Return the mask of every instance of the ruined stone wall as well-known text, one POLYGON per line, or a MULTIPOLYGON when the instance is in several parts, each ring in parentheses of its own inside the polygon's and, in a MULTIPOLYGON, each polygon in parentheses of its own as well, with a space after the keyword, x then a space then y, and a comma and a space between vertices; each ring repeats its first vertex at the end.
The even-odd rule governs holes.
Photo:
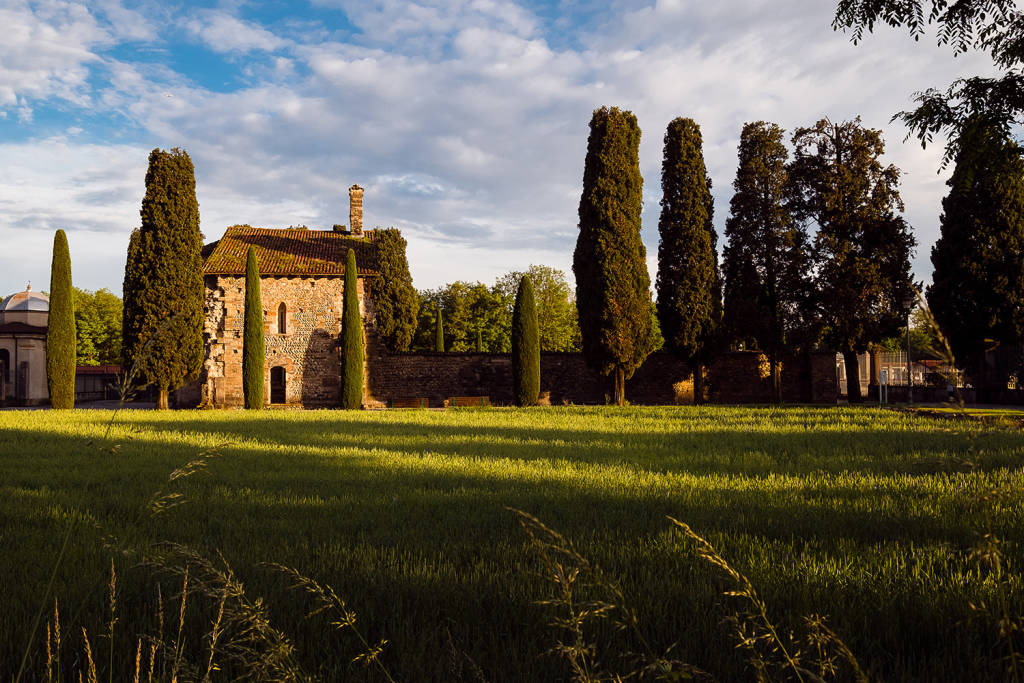
MULTIPOLYGON (((271 368, 282 367, 285 371, 285 403, 309 407, 332 406, 338 403, 340 381, 338 347, 344 286, 343 277, 263 277, 261 281, 261 298, 263 307, 266 352, 265 369, 265 401, 270 404, 272 396, 271 368), (286 308, 284 333, 278 327, 278 309, 283 302, 286 308)), ((244 402, 242 390, 242 349, 245 278, 240 276, 210 276, 206 280, 204 339, 206 350, 201 380, 201 403, 217 406, 240 406, 244 402)), ((364 306, 364 279, 358 281, 361 313, 367 318, 364 306)))
MULTIPOLYGON (((432 406, 439 406, 451 396, 488 396, 493 404, 507 404, 513 402, 510 354, 444 353, 420 353, 394 354, 378 353, 369 358, 368 375, 371 393, 384 405, 393 400, 427 398, 432 406)), ((588 368, 582 355, 577 353, 541 353, 541 395, 543 404, 602 404, 610 401, 611 381, 588 368)), ((766 357, 757 352, 726 353, 707 369, 709 400, 715 403, 767 403, 770 399, 770 383, 766 357)), ((692 374, 688 365, 668 353, 656 353, 651 355, 626 383, 626 397, 630 403, 656 405, 691 404, 693 400, 692 374)), ((800 355, 784 359, 782 369, 783 395, 785 402, 835 403, 838 395, 833 353, 824 352, 800 355)))

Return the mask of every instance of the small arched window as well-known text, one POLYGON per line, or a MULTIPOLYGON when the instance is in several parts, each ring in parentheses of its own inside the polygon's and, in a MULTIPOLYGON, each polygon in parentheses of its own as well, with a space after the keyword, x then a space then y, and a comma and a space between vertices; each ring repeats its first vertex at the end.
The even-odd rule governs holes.
POLYGON ((277 314, 277 329, 279 334, 287 334, 287 312, 286 305, 283 301, 279 306, 277 314))

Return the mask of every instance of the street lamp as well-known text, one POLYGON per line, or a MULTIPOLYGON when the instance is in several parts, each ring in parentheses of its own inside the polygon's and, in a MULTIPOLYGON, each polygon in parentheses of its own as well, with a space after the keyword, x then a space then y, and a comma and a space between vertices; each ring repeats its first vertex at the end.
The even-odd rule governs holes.
POLYGON ((911 352, 910 320, 912 311, 917 299, 917 294, 915 289, 904 297, 903 303, 906 310, 906 343, 907 365, 907 379, 908 405, 913 405, 913 380, 912 375, 911 352))

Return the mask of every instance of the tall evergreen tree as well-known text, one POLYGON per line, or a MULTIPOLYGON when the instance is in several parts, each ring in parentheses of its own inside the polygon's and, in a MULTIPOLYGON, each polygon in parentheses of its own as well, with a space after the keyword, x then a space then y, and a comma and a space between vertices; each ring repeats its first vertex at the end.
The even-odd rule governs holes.
POLYGON ((265 383, 265 348, 264 315, 261 299, 261 282, 258 261, 254 247, 250 246, 247 255, 245 288, 242 366, 244 405, 246 409, 262 409, 264 405, 265 383))
POLYGON ((364 354, 362 321, 360 313, 357 286, 357 269, 354 249, 349 249, 347 255, 344 286, 341 343, 341 349, 343 370, 341 380, 341 406, 346 409, 357 409, 361 407, 363 395, 364 354))
POLYGON ((617 405, 625 404, 625 381, 643 362, 651 351, 650 279, 647 270, 645 249, 641 239, 642 180, 638 156, 640 129, 632 112, 606 107, 594 111, 591 121, 579 211, 579 234, 574 254, 573 268, 576 279, 577 305, 583 354, 589 365, 601 373, 614 375, 613 399, 617 405))
POLYGON ((957 359, 971 369, 976 386, 984 385, 989 378, 982 376, 984 348, 999 343, 1019 343, 1024 337, 1024 165, 1021 148, 995 128, 976 118, 964 131, 952 176, 948 181, 949 192, 943 201, 943 212, 940 218, 941 235, 930 253, 935 273, 927 294, 929 306, 947 338, 957 359))
POLYGON ((434 345, 434 350, 437 352, 445 352, 445 345, 442 313, 439 306, 436 310, 435 326, 434 345))
POLYGON ((483 333, 482 327, 478 325, 476 329, 476 345, 475 350, 478 354, 484 352, 483 336, 482 331, 483 333))
POLYGON ((150 155, 146 179, 146 190, 141 209, 141 227, 132 236, 129 246, 124 285, 124 353, 127 364, 158 389, 158 408, 167 409, 169 391, 198 376, 202 361, 203 283, 201 265, 202 236, 199 230, 199 214, 195 191, 194 167, 187 153, 177 148, 167 152, 155 148, 150 155))
POLYGON ((512 360, 514 397, 518 406, 529 406, 537 404, 540 390, 540 345, 537 313, 531 281, 527 276, 522 276, 518 290, 513 311, 512 334, 512 360))
POLYGON ((54 409, 71 409, 75 405, 76 344, 74 303, 69 248, 64 230, 57 230, 54 238, 51 269, 49 317, 46 338, 46 374, 51 404, 54 409))
POLYGON ((717 237, 713 224, 713 202, 710 179, 706 172, 699 125, 689 118, 677 118, 668 125, 664 140, 661 212, 659 223, 658 273, 656 282, 658 319, 666 347, 677 355, 687 360, 693 369, 695 403, 702 402, 704 364, 714 350, 715 336, 721 317, 721 287, 717 264, 716 242, 717 237))
POLYGON ((812 221, 819 227, 813 245, 815 307, 821 323, 825 344, 843 353, 847 379, 849 401, 861 402, 857 353, 866 351, 868 346, 896 333, 906 315, 904 301, 915 293, 909 263, 916 243, 908 225, 898 213, 904 209, 898 190, 900 171, 893 165, 883 166, 879 159, 885 149, 880 130, 865 128, 858 119, 838 124, 823 118, 814 127, 797 129, 793 138, 795 153, 789 169, 794 195, 794 216, 801 220, 812 221))
POLYGON ((728 243, 724 251, 725 291, 724 327, 731 343, 742 342, 750 348, 760 348, 768 352, 773 401, 781 400, 778 356, 791 342, 791 334, 800 322, 799 308, 807 295, 808 241, 805 226, 793 220, 786 200, 789 182, 786 166, 788 155, 783 140, 783 130, 776 124, 760 121, 744 125, 738 152, 739 163, 725 231, 728 243))
POLYGON ((408 351, 416 330, 419 307, 419 298, 412 282, 406 254, 407 243, 397 228, 374 231, 374 239, 378 254, 378 276, 372 284, 371 295, 375 310, 375 328, 390 351, 408 351))

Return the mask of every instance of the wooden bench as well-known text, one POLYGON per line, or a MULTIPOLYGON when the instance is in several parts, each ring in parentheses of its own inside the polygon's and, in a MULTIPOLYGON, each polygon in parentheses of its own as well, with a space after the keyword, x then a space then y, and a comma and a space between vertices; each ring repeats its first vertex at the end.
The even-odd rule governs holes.
POLYGON ((449 407, 486 407, 490 405, 488 396, 459 396, 455 397, 452 397, 446 402, 449 407))
POLYGON ((389 400, 388 405, 389 408, 425 408, 429 407, 429 402, 427 398, 403 398, 401 399, 393 399, 389 400))

